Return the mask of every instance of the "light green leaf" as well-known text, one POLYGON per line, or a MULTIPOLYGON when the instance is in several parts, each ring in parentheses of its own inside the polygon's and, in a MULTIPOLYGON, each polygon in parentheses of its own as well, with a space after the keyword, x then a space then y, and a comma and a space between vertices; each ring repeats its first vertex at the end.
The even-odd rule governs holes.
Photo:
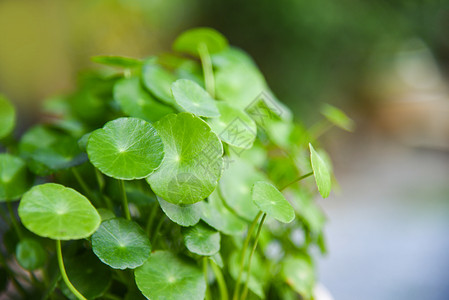
POLYGON ((242 109, 238 109, 222 101, 216 103, 221 117, 217 118, 209 119, 208 122, 212 129, 219 137, 222 141, 232 146, 239 148, 248 149, 252 147, 257 134, 257 126, 253 119, 248 116, 242 109))
POLYGON ((128 268, 133 269, 143 264, 149 257, 151 250, 151 244, 143 229, 135 222, 119 218, 111 219, 103 222, 98 229, 92 236, 92 250, 102 262, 115 269, 124 269, 128 268))
POLYGON ((5 96, 0 95, 0 139, 2 139, 10 134, 13 130, 15 126, 16 120, 16 114, 14 106, 11 104, 9 100, 4 97, 5 96))
POLYGON ((201 207, 199 203, 196 203, 188 205, 181 205, 173 204, 164 200, 160 197, 157 197, 161 208, 168 218, 174 222, 182 226, 192 226, 198 223, 200 219, 201 211, 201 207))
POLYGON ((327 104, 325 104, 321 109, 321 113, 331 122, 335 125, 345 130, 350 132, 354 131, 355 127, 355 122, 351 119, 341 110, 331 105, 327 104))
POLYGON ((172 105, 176 105, 171 91, 171 85, 176 79, 175 75, 166 70, 152 61, 150 61, 144 65, 142 73, 142 79, 145 86, 155 97, 167 104, 172 105))
POLYGON ((201 217, 203 221, 217 230, 225 234, 230 235, 237 235, 241 234, 246 230, 247 224, 242 219, 238 217, 233 213, 224 205, 222 200, 217 190, 215 190, 208 198, 208 202, 202 202, 201 217))
POLYGON ((289 223, 294 220, 295 216, 294 210, 290 203, 288 202, 280 191, 270 183, 259 181, 254 184, 251 192, 254 203, 259 207, 261 211, 283 223, 289 223))
POLYGON ((128 57, 118 56, 100 55, 102 56, 95 56, 91 58, 92 61, 100 64, 112 66, 117 67, 130 68, 137 67, 141 66, 143 62, 141 60, 133 58, 128 57))
POLYGON ((60 240, 74 240, 88 237, 94 233, 100 224, 100 216, 87 198, 76 191, 58 184, 48 183, 34 187, 22 196, 18 210, 19 216, 24 226, 32 232, 40 236, 60 240))
POLYGON ((183 260, 168 251, 155 251, 143 265, 135 270, 135 277, 137 286, 142 293, 149 299, 156 300, 172 299, 195 300, 204 300, 206 289, 206 285, 203 274, 198 267, 191 263, 183 260))
POLYGON ((210 96, 206 90, 193 81, 186 79, 179 79, 173 83, 171 87, 174 98, 177 104, 185 110, 185 111, 190 112, 198 116, 206 117, 211 118, 220 116, 215 100, 210 96))
POLYGON ((216 53, 221 51, 228 47, 228 42, 224 36, 220 33, 212 28, 205 28, 196 28, 188 30, 182 33, 175 41, 173 45, 173 50, 188 53, 195 56, 199 56, 198 49, 202 43, 207 47, 209 53, 216 53))
POLYGON ((16 258, 19 264, 24 268, 31 271, 38 269, 44 266, 46 259, 46 252, 42 245, 36 240, 31 238, 25 238, 20 241, 17 245, 16 250, 16 258))
POLYGON ((13 200, 17 199, 25 192, 29 189, 32 183, 31 177, 27 169, 24 161, 20 158, 10 154, 4 153, 0 153, 0 201, 13 200))
POLYGON ((314 268, 310 258, 304 255, 297 255, 299 256, 285 258, 282 262, 281 269, 281 273, 285 281, 289 285, 297 292, 306 299, 310 299, 313 295, 313 291, 315 284, 315 279, 314 268))
POLYGON ((123 78, 114 85, 114 99, 118 102, 124 113, 132 117, 140 118, 150 122, 154 122, 166 115, 174 112, 173 108, 163 104, 153 98, 142 86, 139 78, 135 77, 123 78))
POLYGON ((315 150, 309 142, 310 155, 311 159, 311 163, 315 179, 318 189, 323 198, 325 198, 329 196, 331 189, 331 178, 330 173, 326 164, 324 161, 315 150))
POLYGON ((233 209, 235 213, 249 221, 253 220, 259 211, 258 207, 253 203, 251 195, 251 187, 256 182, 265 180, 265 176, 249 164, 242 160, 235 159, 224 172, 219 184, 221 194, 226 203, 233 209))
POLYGON ((19 153, 27 162, 31 170, 38 175, 47 175, 55 171, 56 171, 78 165, 86 161, 87 158, 85 153, 83 153, 79 147, 76 139, 69 135, 44 125, 39 125, 32 128, 25 133, 22 138, 19 145, 19 153))
POLYGON ((189 251, 196 254, 204 256, 210 256, 216 254, 220 249, 220 233, 216 231, 203 223, 201 222, 196 225, 192 227, 183 228, 184 240, 186 246, 189 251))
POLYGON ((120 118, 109 122, 101 129, 94 131, 89 138, 87 146, 87 151, 89 158, 93 165, 103 173, 113 178, 129 180, 144 178, 146 177, 159 167, 164 156, 164 146, 157 132, 151 124, 136 118, 120 118))
POLYGON ((189 113, 181 113, 176 115, 172 114, 166 116, 156 123, 154 125, 162 139, 165 147, 165 158, 160 167, 146 179, 155 193, 166 201, 176 204, 192 204, 201 201, 211 194, 216 187, 221 174, 223 149, 221 141, 218 138, 211 130, 207 123, 195 116, 189 113))
MULTIPOLYGON (((110 286, 112 278, 112 273, 110 268, 99 261, 98 258, 90 251, 73 257, 64 258, 64 263, 67 274, 71 282, 80 293, 88 299, 94 299, 103 295, 110 286)), ((61 280, 59 285, 63 293, 69 298, 75 300, 77 299, 66 286, 62 280, 61 280)))

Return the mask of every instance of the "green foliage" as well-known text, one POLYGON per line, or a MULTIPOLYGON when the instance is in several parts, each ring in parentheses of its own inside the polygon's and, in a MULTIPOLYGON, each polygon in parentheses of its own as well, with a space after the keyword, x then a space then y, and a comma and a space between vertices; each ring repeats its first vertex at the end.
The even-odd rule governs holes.
MULTIPOLYGON (((212 29, 201 28, 187 31, 176 40, 173 49, 183 54, 167 54, 143 60, 111 56, 94 57, 95 62, 115 67, 116 73, 107 76, 90 73, 81 78, 78 90, 66 97, 54 98, 46 110, 61 117, 48 123, 32 127, 16 142, 11 134, 14 124, 14 108, 4 98, 0 98, 0 139, 5 152, 0 154, 0 200, 9 210, 9 231, 3 235, 9 263, 14 256, 21 267, 32 272, 39 270, 45 277, 31 277, 37 289, 19 288, 25 298, 67 297, 71 299, 99 298, 124 299, 227 299, 231 293, 235 299, 274 297, 281 300, 286 290, 300 294, 305 299, 311 299, 316 277, 312 253, 315 246, 325 251, 323 231, 325 216, 313 200, 318 190, 324 198, 330 194, 332 171, 330 160, 321 148, 314 149, 310 143, 320 145, 313 131, 293 122, 291 112, 272 93, 259 69, 245 52, 229 46, 225 38, 212 29), (307 238, 303 245, 295 245, 288 238, 293 230, 302 230, 307 238), (266 247, 273 241, 282 248, 277 258, 267 253, 266 247), (17 221, 12 200, 20 199, 17 221), (272 223, 271 217, 289 225, 272 223), (56 246, 48 240, 56 239, 56 246)), ((323 112, 328 120, 346 130, 354 126, 341 111, 328 107, 323 112)), ((16 272, 6 264, 7 275, 16 272)))

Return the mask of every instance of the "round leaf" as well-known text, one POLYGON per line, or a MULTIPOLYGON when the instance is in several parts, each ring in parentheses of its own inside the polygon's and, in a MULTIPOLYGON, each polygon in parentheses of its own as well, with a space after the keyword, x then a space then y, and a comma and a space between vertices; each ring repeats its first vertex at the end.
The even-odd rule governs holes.
POLYGON ((197 300, 204 300, 206 289, 206 285, 203 274, 198 267, 177 257, 173 254, 167 251, 155 251, 143 265, 135 270, 135 275, 136 283, 140 291, 149 299, 155 300, 170 299, 197 300))
POLYGON ((173 50, 188 53, 193 55, 198 56, 198 49, 202 43, 207 47, 209 53, 215 53, 219 52, 223 50, 228 46, 228 42, 222 34, 215 30, 211 28, 195 28, 186 31, 181 34, 175 41, 173 45, 173 50))
POLYGON ((220 192, 227 205, 233 209, 235 213, 249 221, 253 220, 259 211, 258 207, 253 203, 251 196, 251 187, 255 182, 265 180, 264 175, 259 172, 249 164, 242 160, 237 159, 230 164, 229 168, 225 170, 219 184, 220 184, 220 192))
POLYGON ((152 97, 142 86, 139 78, 135 77, 121 79, 114 86, 114 99, 118 102, 124 113, 130 116, 141 118, 150 122, 156 121, 167 114, 174 112, 172 108, 159 102, 152 97))
POLYGON ((85 238, 93 234, 100 224, 100 216, 87 198, 71 188, 67 188, 61 185, 52 183, 48 183, 34 187, 22 196, 18 210, 19 215, 22 222, 25 227, 32 232, 40 236, 61 240, 72 240, 85 238))
POLYGON ((208 202, 202 202, 202 209, 201 209, 203 221, 217 230, 225 234, 232 235, 237 235, 243 233, 246 228, 246 223, 242 219, 238 217, 233 213, 224 205, 224 203, 216 189, 208 198, 208 202))
POLYGON ((206 117, 216 117, 220 116, 220 114, 217 107, 216 102, 203 88, 193 81, 186 79, 180 79, 173 83, 171 87, 174 98, 177 104, 185 110, 199 116, 206 117))
POLYGON ((184 236, 184 241, 187 248, 190 252, 205 256, 210 256, 216 254, 220 249, 220 233, 214 230, 208 226, 202 223, 200 223, 192 227, 186 228, 183 230, 184 236))
POLYGON ((19 242, 16 248, 16 258, 19 264, 24 268, 31 271, 41 268, 45 264, 46 258, 46 253, 44 248, 39 242, 34 239, 29 238, 25 238, 19 242))
POLYGON ((161 208, 170 220, 182 226, 192 226, 198 223, 200 219, 201 212, 201 208, 199 203, 192 204, 188 205, 179 205, 170 203, 164 200, 160 197, 157 197, 161 208))
POLYGON ((19 152, 27 161, 31 171, 40 175, 47 175, 55 171, 68 168, 82 163, 86 161, 86 155, 82 153, 75 138, 55 129, 43 125, 39 125, 32 128, 25 133, 22 138, 19 145, 19 152))
POLYGON ((318 189, 318 190, 324 199, 329 196, 331 188, 331 178, 330 173, 326 164, 324 161, 315 150, 311 144, 309 143, 311 162, 313 172, 318 189))
POLYGON ((251 192, 254 203, 259 207, 261 211, 283 223, 290 223, 295 217, 295 213, 293 208, 280 191, 270 183, 259 181, 254 184, 251 192))
POLYGON ((151 61, 143 66, 142 76, 143 82, 146 88, 156 97, 167 104, 174 105, 175 103, 172 95, 171 88, 172 83, 176 80, 175 76, 160 66, 151 61))
POLYGON ((143 264, 149 257, 151 250, 150 241, 141 227, 135 222, 119 218, 111 219, 103 222, 98 229, 92 236, 92 247, 93 251, 102 262, 115 269, 124 269, 128 268, 133 269, 143 264))
POLYGON ((195 116, 189 113, 181 113, 176 115, 172 114, 166 116, 156 123, 154 125, 162 139, 165 147, 165 158, 160 167, 146 179, 154 192, 168 202, 176 204, 192 204, 201 201, 211 194, 216 187, 221 174, 223 149, 221 141, 218 138, 211 130, 207 123, 195 116))
POLYGON ((355 124, 353 120, 348 117, 343 111, 331 105, 327 104, 326 104, 322 107, 321 112, 326 118, 327 119, 335 125, 347 131, 348 131, 352 132, 355 128, 355 124))
POLYGON ((96 56, 92 57, 92 61, 100 64, 112 66, 117 67, 130 68, 137 67, 141 65, 142 65, 142 61, 138 59, 128 57, 116 56, 110 56, 104 55, 106 56, 96 56))
MULTIPOLYGON (((111 283, 112 275, 111 269, 102 263, 90 252, 85 252, 84 254, 64 259, 64 263, 67 274, 70 281, 80 293, 88 299, 94 299, 103 295, 109 287, 111 283)), ((60 286, 64 294, 71 299, 75 300, 77 299, 66 286, 62 280, 60 282, 60 286)))
POLYGON ((21 158, 5 153, 0 153, 0 201, 11 200, 18 199, 22 194, 28 190, 31 185, 31 178, 26 167, 25 162, 21 158))
POLYGON ((281 273, 285 281, 297 292, 306 299, 310 299, 313 295, 313 291, 315 284, 315 278, 314 269, 311 261, 309 257, 302 255, 300 256, 292 257, 288 257, 283 260, 281 268, 281 273))
POLYGON ((216 103, 221 117, 208 120, 208 122, 212 129, 219 137, 222 141, 232 146, 239 148, 248 149, 252 147, 257 134, 257 128, 256 124, 252 118, 242 110, 237 109, 222 101, 216 103))
POLYGON ((14 106, 7 100, 4 96, 0 95, 0 139, 1 139, 7 136, 13 131, 16 121, 16 115, 14 106))
POLYGON ((116 179, 123 179, 127 180, 138 179, 146 177, 150 174, 160 165, 164 155, 164 146, 161 139, 151 124, 140 119, 134 118, 120 118, 109 122, 101 129, 94 131, 89 138, 87 146, 87 153, 92 164, 105 174, 116 179))

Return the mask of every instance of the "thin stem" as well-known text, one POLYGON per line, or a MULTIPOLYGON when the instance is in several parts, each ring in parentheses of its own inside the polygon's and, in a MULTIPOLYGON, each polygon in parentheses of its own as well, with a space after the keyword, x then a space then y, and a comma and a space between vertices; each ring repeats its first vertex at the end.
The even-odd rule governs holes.
POLYGON ((206 44, 202 43, 198 46, 198 51, 200 56, 205 82, 206 89, 213 99, 214 97, 215 99, 215 84, 211 58, 206 44))
POLYGON ((203 272, 206 285, 206 287, 205 300, 210 300, 211 298, 208 282, 208 265, 207 261, 208 259, 207 257, 203 257, 203 272))
POLYGON ((158 205, 157 201, 155 201, 151 210, 150 215, 147 222, 145 229, 148 237, 150 234, 151 229, 158 209, 158 205))
POLYGON ((267 215, 268 214, 264 213, 260 222, 259 225, 256 235, 253 247, 249 257, 247 269, 247 280, 245 281, 244 290, 243 289, 241 300, 245 300, 248 292, 248 283, 250 279, 251 261, 257 246, 261 231, 263 224, 267 215))
POLYGON ((313 172, 310 172, 304 175, 300 176, 291 182, 282 187, 280 190, 281 191, 285 190, 286 188, 295 183, 312 175, 313 175, 313 172))
POLYGON ((219 288, 221 299, 222 300, 227 300, 229 299, 227 287, 222 273, 220 269, 215 263, 214 261, 210 261, 212 262, 210 264, 215 275, 219 288))
POLYGON ((7 201, 7 207, 9 212, 12 225, 19 239, 22 239, 23 235, 20 227, 17 221, 12 205, 10 201, 7 201))
POLYGON ((72 284, 67 276, 63 261, 61 246, 61 241, 56 239, 57 257, 61 275, 65 283, 69 289, 78 299, 83 300, 87 300, 72 284))
POLYGON ((86 195, 87 196, 92 200, 93 200, 92 193, 90 189, 79 173, 77 169, 75 167, 71 167, 73 168, 70 168, 72 173, 79 184, 86 195))
POLYGON ((243 245, 242 249, 239 272, 234 291, 233 296, 233 300, 237 300, 238 298, 239 290, 244 267, 245 255, 247 249, 249 245, 249 242, 251 238, 253 232, 262 213, 260 210, 259 212, 252 222, 249 229, 243 245))
POLYGON ((155 247, 159 236, 159 232, 162 225, 165 219, 165 215, 163 215, 160 219, 153 234, 153 236, 151 240, 151 244, 155 247))
POLYGON ((126 192, 125 187, 124 180, 120 180, 119 179, 121 192, 122 194, 123 208, 125 216, 127 220, 131 220, 131 216, 129 210, 128 201, 126 192))

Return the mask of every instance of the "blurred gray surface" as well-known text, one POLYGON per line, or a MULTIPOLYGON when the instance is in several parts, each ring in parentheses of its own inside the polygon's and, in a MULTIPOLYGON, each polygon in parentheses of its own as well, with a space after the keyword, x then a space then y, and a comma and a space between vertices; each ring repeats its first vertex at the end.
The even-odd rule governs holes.
POLYGON ((425 149, 410 148, 371 132, 346 137, 346 140, 332 156, 337 163, 335 172, 341 186, 342 192, 320 202, 329 219, 326 234, 330 253, 319 261, 319 278, 337 300, 415 300, 449 300, 449 153, 425 149))

